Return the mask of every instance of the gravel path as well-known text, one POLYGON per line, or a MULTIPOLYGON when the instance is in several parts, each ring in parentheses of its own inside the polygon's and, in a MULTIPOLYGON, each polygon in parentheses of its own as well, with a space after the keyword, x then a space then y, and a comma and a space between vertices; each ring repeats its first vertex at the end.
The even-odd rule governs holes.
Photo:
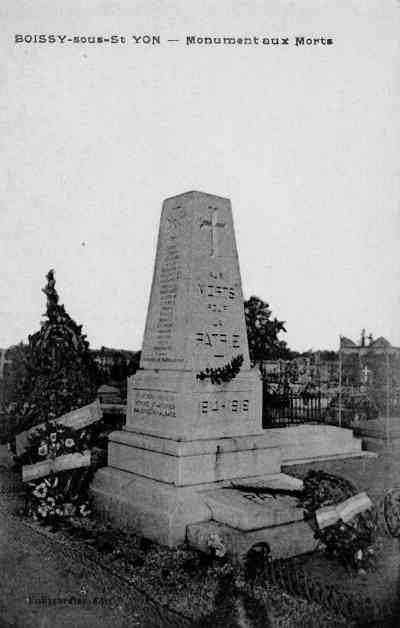
POLYGON ((85 628, 95 626, 99 628, 132 628, 136 627, 155 628, 183 625, 179 620, 169 615, 168 611, 154 603, 122 578, 89 559, 86 552, 52 537, 51 533, 46 533, 13 514, 20 505, 20 486, 10 473, 1 472, 0 501, 0 562, 2 573, 0 584, 0 624, 2 628, 85 628))

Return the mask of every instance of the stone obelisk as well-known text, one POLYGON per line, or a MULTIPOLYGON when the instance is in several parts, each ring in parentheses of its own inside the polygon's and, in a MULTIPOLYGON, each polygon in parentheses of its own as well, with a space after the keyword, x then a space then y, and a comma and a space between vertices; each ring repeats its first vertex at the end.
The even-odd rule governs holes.
POLYGON ((250 370, 240 273, 229 200, 197 192, 191 192, 165 201, 163 206, 150 301, 144 337, 140 372, 130 380, 126 430, 181 440, 205 439, 261 433, 261 385, 255 373, 250 370), (244 358, 240 374, 228 384, 221 386, 210 385, 196 377, 205 369, 223 367, 238 355, 244 358))

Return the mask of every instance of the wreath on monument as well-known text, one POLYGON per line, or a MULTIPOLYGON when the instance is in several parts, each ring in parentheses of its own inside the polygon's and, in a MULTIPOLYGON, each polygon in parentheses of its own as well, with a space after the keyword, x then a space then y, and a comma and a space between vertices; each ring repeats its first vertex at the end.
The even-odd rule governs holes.
POLYGON ((377 510, 370 504, 366 503, 366 507, 355 509, 353 515, 344 519, 340 515, 340 506, 358 498, 360 502, 365 494, 358 494, 355 486, 345 478, 321 471, 310 470, 304 479, 304 487, 300 495, 300 501, 307 514, 315 523, 315 538, 319 539, 325 547, 325 553, 330 558, 335 558, 344 565, 360 570, 365 570, 373 567, 375 563, 375 553, 372 547, 376 538, 377 526, 377 510), (322 524, 318 514, 325 512, 331 517, 335 510, 339 508, 337 520, 332 519, 329 523, 322 524))
POLYGON ((19 462, 23 464, 28 476, 40 463, 54 465, 54 469, 46 474, 27 482, 27 502, 26 506, 27 514, 37 521, 54 525, 73 516, 87 517, 91 513, 89 505, 88 489, 93 473, 93 463, 90 458, 91 429, 76 430, 72 428, 47 422, 29 436, 29 443, 27 449, 19 458, 19 462), (84 466, 74 463, 78 468, 71 468, 63 463, 71 461, 75 453, 83 457, 84 466))
POLYGON ((59 424, 48 422, 34 429, 28 438, 28 447, 18 459, 19 464, 26 465, 31 465, 49 459, 54 459, 59 456, 75 453, 83 453, 89 449, 91 439, 88 429, 78 431, 72 428, 59 424))
POLYGON ((240 355, 235 356, 231 361, 222 367, 216 368, 207 368, 196 375, 196 378, 202 381, 208 379, 210 380, 212 384, 217 384, 225 383, 230 381, 236 377, 240 371, 244 359, 242 354, 238 354, 240 355))

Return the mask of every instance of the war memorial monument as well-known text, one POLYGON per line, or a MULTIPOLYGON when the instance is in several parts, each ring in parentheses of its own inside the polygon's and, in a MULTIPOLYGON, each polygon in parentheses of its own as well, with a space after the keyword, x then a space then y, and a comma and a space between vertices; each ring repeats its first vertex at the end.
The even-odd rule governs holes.
POLYGON ((116 527, 134 529, 149 538, 174 547, 187 540, 200 549, 213 530, 222 535, 234 551, 239 552, 257 541, 267 541, 276 547, 277 554, 283 556, 309 551, 314 545, 313 532, 303 520, 303 513, 288 496, 266 499, 234 489, 234 482, 265 483, 269 486, 299 488, 302 482, 281 472, 282 462, 326 454, 355 454, 360 451, 360 444, 349 431, 330 426, 297 426, 293 428, 266 430, 262 429, 262 384, 257 370, 250 367, 240 272, 230 200, 194 190, 165 200, 163 204, 152 285, 139 371, 128 380, 127 423, 123 430, 110 433, 107 465, 97 472, 91 489, 97 511, 116 527))

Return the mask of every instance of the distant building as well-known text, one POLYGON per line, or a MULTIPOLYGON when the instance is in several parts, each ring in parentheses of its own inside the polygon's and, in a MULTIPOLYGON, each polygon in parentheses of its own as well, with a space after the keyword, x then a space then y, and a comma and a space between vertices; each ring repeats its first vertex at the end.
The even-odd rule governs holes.
POLYGON ((274 382, 282 382, 286 379, 292 384, 297 384, 301 387, 310 386, 322 388, 333 387, 338 384, 339 362, 337 352, 317 351, 301 355, 291 360, 268 360, 262 362, 262 368, 269 381, 274 382), (325 359, 326 354, 331 359, 325 359))
POLYGON ((296 365, 298 374, 297 379, 298 383, 302 385, 314 385, 318 387, 325 388, 333 387, 338 384, 339 362, 337 353, 333 352, 328 352, 316 351, 303 356, 296 357, 293 361, 296 365), (331 354, 329 359, 325 359, 324 356, 326 353, 331 354))
POLYGON ((360 344, 357 344, 349 338, 341 337, 340 342, 340 353, 343 364, 342 378, 355 380, 359 383, 371 383, 374 379, 375 383, 379 377, 378 369, 379 371, 383 365, 390 368, 396 380, 396 372, 400 364, 400 347, 392 346, 390 342, 384 337, 380 337, 374 340, 371 334, 368 338, 368 345, 365 340, 365 333, 363 329, 360 344))
POLYGON ((389 412, 397 414, 400 410, 400 347, 393 346, 387 339, 382 336, 374 340, 371 333, 367 338, 363 329, 359 345, 347 337, 340 337, 340 353, 342 377, 341 378, 343 386, 357 387, 361 392, 368 393, 369 398, 375 403, 381 414, 389 412))

